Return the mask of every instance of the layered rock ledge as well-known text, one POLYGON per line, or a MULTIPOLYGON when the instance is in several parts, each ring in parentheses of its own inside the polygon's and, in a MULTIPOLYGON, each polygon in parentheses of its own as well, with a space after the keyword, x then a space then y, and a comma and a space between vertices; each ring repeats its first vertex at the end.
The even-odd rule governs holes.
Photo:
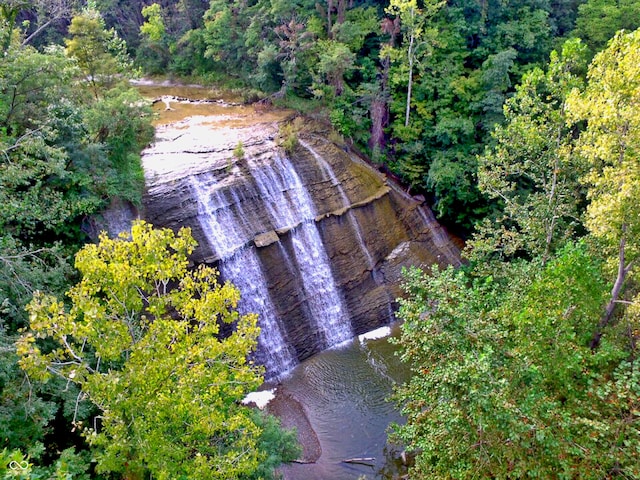
POLYGON ((267 288, 259 290, 270 297, 274 317, 278 319, 282 338, 299 361, 328 346, 320 324, 323 318, 314 318, 308 304, 315 293, 302 287, 305 279, 300 270, 298 234, 303 226, 313 226, 317 231, 353 334, 369 331, 392 320, 394 301, 400 294, 401 270, 412 265, 459 264, 459 248, 435 220, 431 211, 419 200, 406 195, 382 174, 344 147, 329 140, 322 127, 307 121, 294 133, 298 139, 288 153, 280 147, 283 125, 291 116, 290 112, 256 112, 247 107, 215 107, 214 114, 193 116, 182 121, 158 127, 156 141, 143 155, 147 189, 144 199, 144 218, 159 227, 190 227, 199 245, 193 256, 194 262, 222 266, 241 251, 254 250, 267 288), (213 226, 204 221, 205 217, 217 223, 213 226))

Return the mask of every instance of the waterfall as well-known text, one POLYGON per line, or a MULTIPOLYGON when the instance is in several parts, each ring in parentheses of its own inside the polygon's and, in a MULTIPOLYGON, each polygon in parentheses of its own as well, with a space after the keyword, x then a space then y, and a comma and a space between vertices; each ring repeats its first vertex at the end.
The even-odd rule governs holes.
POLYGON ((259 347, 256 353, 256 360, 266 368, 265 379, 272 379, 292 369, 297 363, 297 359, 294 349, 286 339, 283 329, 276 316, 274 306, 270 296, 260 262, 255 249, 251 247, 245 247, 230 258, 220 264, 220 270, 222 275, 233 283, 241 291, 240 313, 258 313, 261 331, 258 341, 259 347))
POLYGON ((276 154, 273 160, 273 165, 269 167, 264 167, 251 158, 247 162, 250 168, 250 173, 256 183, 259 192, 269 213, 272 229, 292 228, 305 221, 315 220, 315 211, 313 202, 289 160, 276 154))
POLYGON ((246 245, 247 238, 251 238, 249 226, 246 222, 246 215, 239 213, 232 208, 232 206, 240 208, 242 204, 233 190, 222 188, 211 173, 206 173, 198 176, 191 176, 189 180, 191 188, 198 205, 198 220, 208 241, 210 247, 220 259, 228 258, 238 249, 246 245))
POLYGON ((344 342, 353 336, 349 315, 334 280, 329 260, 315 222, 315 209, 309 194, 300 179, 294 167, 287 158, 276 154, 273 168, 266 169, 249 162, 250 170, 271 217, 271 221, 274 229, 291 228, 293 250, 300 278, 312 318, 322 332, 325 341, 324 347, 328 348, 344 342))
POLYGON ((312 316, 316 321, 320 320, 319 325, 324 335, 326 348, 340 344, 353 337, 349 316, 334 281, 330 266, 328 257, 324 249, 317 227, 313 221, 307 221, 294 231, 293 240, 295 255, 307 300, 312 316))
POLYGON ((284 329, 276 316, 275 311, 255 248, 244 246, 248 227, 246 223, 247 216, 241 211, 241 204, 235 193, 230 194, 220 189, 212 175, 205 174, 198 176, 190 176, 190 183, 198 203, 198 218, 210 246, 222 260, 218 266, 224 278, 234 284, 241 291, 241 300, 238 307, 240 314, 257 313, 261 331, 258 341, 257 360, 265 366, 267 379, 273 378, 288 371, 297 364, 297 359, 292 348, 286 340, 284 329), (240 210, 234 214, 232 209, 228 208, 233 202, 240 210))
POLYGON ((298 362, 361 333, 387 324, 393 317, 394 299, 399 295, 403 269, 409 265, 459 264, 459 249, 419 199, 409 196, 374 168, 323 137, 327 128, 310 120, 298 134, 299 145, 290 157, 277 145, 280 131, 290 114, 273 108, 268 115, 257 115, 245 107, 227 105, 222 113, 218 107, 203 116, 191 117, 180 122, 160 125, 156 130, 156 141, 142 153, 146 185, 141 212, 145 220, 160 228, 189 227, 199 244, 191 256, 192 262, 214 265, 221 271, 221 280, 233 282, 241 291, 240 313, 258 313, 261 333, 253 359, 266 365, 267 377, 273 380, 298 362), (245 153, 242 158, 232 152, 240 142, 245 153))
POLYGON ((260 198, 268 213, 268 218, 257 216, 243 209, 243 197, 235 190, 217 182, 213 175, 208 173, 190 177, 190 186, 198 204, 198 219, 211 249, 220 260, 219 267, 222 276, 240 289, 242 298, 239 308, 241 313, 258 313, 261 330, 257 359, 266 366, 268 379, 293 368, 297 361, 294 350, 287 342, 285 329, 278 318, 256 250, 251 243, 257 234, 284 229, 290 231, 293 254, 291 265, 295 263, 311 319, 323 336, 323 349, 343 343, 353 337, 349 314, 333 277, 329 260, 316 225, 314 204, 292 164, 286 157, 275 155, 271 165, 250 157, 246 162, 255 190, 252 195, 260 198))
MULTIPOLYGON (((300 145, 310 152, 315 159, 322 170, 323 174, 330 179, 333 187, 337 188, 344 207, 348 207, 351 203, 335 173, 331 165, 306 142, 299 140, 300 145)), ((363 240, 362 230, 352 211, 348 209, 346 216, 350 223, 356 237, 361 250, 366 257, 369 269, 374 273, 375 262, 371 253, 363 240)))
MULTIPOLYGON (((383 277, 376 268, 376 263, 371 253, 364 240, 362 229, 351 209, 344 213, 351 226, 360 249, 366 259, 368 268, 376 285, 381 285, 385 282, 383 277)), ((326 180, 327 176, 333 185, 338 191, 344 207, 349 207, 351 203, 333 169, 329 163, 314 149, 305 141, 299 140, 300 145, 310 152, 320 167, 326 180)), ((392 307, 393 299, 387 291, 387 317, 391 322, 395 317, 392 307)))

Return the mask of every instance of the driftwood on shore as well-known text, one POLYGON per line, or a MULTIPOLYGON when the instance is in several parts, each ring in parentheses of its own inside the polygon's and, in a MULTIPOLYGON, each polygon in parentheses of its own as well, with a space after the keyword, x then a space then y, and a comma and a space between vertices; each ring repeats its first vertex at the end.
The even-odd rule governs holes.
POLYGON ((351 458, 342 460, 342 463, 359 464, 370 466, 374 466, 376 460, 375 457, 354 457, 356 458, 351 458))

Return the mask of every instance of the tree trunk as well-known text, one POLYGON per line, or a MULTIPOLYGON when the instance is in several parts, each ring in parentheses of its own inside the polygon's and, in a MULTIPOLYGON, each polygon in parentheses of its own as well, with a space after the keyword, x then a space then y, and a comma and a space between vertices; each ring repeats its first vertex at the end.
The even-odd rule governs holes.
POLYGON ((590 344, 592 350, 597 349, 600 343, 604 328, 611 322, 617 301, 621 292, 627 275, 632 267, 632 262, 625 266, 626 224, 623 224, 619 248, 619 256, 618 273, 611 292, 611 297, 606 307, 603 315, 599 322, 590 344))
POLYGON ((385 93, 380 93, 373 98, 371 105, 371 110, 370 114, 372 123, 371 128, 371 134, 369 142, 369 146, 372 151, 384 149, 385 138, 384 129, 387 123, 388 117, 387 110, 387 101, 385 93))
POLYGON ((410 107, 412 91, 413 64, 414 62, 414 46, 415 38, 413 33, 410 38, 410 43, 408 49, 408 54, 409 74, 407 92, 407 99, 405 117, 405 127, 409 126, 410 111, 410 107))
POLYGON ((385 134, 384 129, 388 124, 389 115, 388 108, 388 94, 387 90, 390 61, 388 56, 382 60, 382 71, 380 76, 379 91, 372 99, 370 108, 371 126, 371 135, 368 143, 369 147, 372 151, 382 151, 385 143, 385 134))
MULTIPOLYGON (((545 243, 545 248, 542 259, 543 265, 546 265, 551 251, 551 246, 553 239, 556 222, 556 212, 557 208, 556 193, 558 182, 559 163, 558 152, 554 156, 553 172, 552 174, 551 187, 548 198, 548 207, 551 217, 550 221, 547 225, 545 243)), ((556 138, 556 152, 560 151, 562 129, 559 126, 556 138)))
POLYGON ((346 7, 346 0, 338 0, 338 2, 336 24, 340 24, 344 23, 345 19, 346 7))

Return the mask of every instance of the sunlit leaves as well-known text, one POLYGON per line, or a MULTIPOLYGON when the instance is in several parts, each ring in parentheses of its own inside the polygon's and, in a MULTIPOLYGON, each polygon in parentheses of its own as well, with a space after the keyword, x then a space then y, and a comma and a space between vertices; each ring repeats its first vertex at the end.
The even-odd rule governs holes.
POLYGON ((482 259, 483 255, 512 257, 518 255, 542 256, 545 260, 555 248, 571 237, 574 227, 578 222, 578 205, 581 199, 579 179, 581 166, 573 153, 574 130, 566 126, 565 99, 572 87, 579 86, 581 82, 575 72, 579 70, 584 48, 578 40, 565 43, 561 56, 553 51, 547 73, 536 68, 524 76, 515 96, 507 101, 504 108, 506 126, 497 126, 492 134, 495 143, 479 159, 478 179, 481 191, 496 201, 500 207, 495 219, 487 220, 479 226, 474 240, 472 256, 482 259))
POLYGON ((568 103, 570 118, 575 121, 587 120, 587 129, 581 134, 579 152, 588 160, 590 169, 585 181, 589 187, 588 197, 591 203, 588 208, 587 226, 597 236, 603 239, 613 252, 617 252, 619 240, 623 234, 622 227, 626 225, 626 237, 632 241, 628 244, 629 260, 639 254, 637 240, 640 236, 640 222, 637 209, 640 204, 640 158, 638 154, 640 147, 640 30, 632 33, 618 33, 611 41, 608 48, 595 57, 589 69, 587 89, 582 93, 574 89, 568 103))
POLYGON ((131 78, 133 71, 132 65, 126 50, 126 43, 119 37, 114 29, 107 30, 103 19, 97 10, 88 7, 80 14, 75 16, 72 20, 68 31, 70 38, 66 39, 66 50, 68 55, 76 59, 78 65, 85 75, 87 80, 91 86, 94 96, 99 99, 104 90, 112 87, 123 78, 131 78))
POLYGON ((131 236, 111 239, 102 234, 99 244, 86 246, 76 257, 76 265, 83 279, 68 291, 71 309, 52 297, 39 294, 30 305, 30 328, 17 343, 22 366, 34 378, 45 379, 53 374, 60 375, 79 386, 101 410, 101 427, 85 429, 86 438, 96 450, 98 469, 131 475, 150 470, 155 478, 172 479, 187 476, 194 478, 234 478, 251 473, 257 468, 264 454, 257 446, 262 431, 239 401, 260 383, 259 370, 245 359, 256 344, 258 332, 255 315, 240 316, 235 309, 239 298, 238 290, 229 284, 218 285, 216 271, 202 266, 189 271, 187 257, 196 244, 188 231, 155 230, 142 221, 132 227, 131 236), (234 331, 222 341, 218 336, 221 323, 234 323, 234 331), (39 339, 53 340, 54 348, 44 348, 39 339))
POLYGON ((140 28, 141 34, 147 36, 151 42, 158 42, 162 40, 166 31, 163 19, 162 20, 161 5, 154 3, 143 8, 141 13, 146 19, 145 23, 140 28))

